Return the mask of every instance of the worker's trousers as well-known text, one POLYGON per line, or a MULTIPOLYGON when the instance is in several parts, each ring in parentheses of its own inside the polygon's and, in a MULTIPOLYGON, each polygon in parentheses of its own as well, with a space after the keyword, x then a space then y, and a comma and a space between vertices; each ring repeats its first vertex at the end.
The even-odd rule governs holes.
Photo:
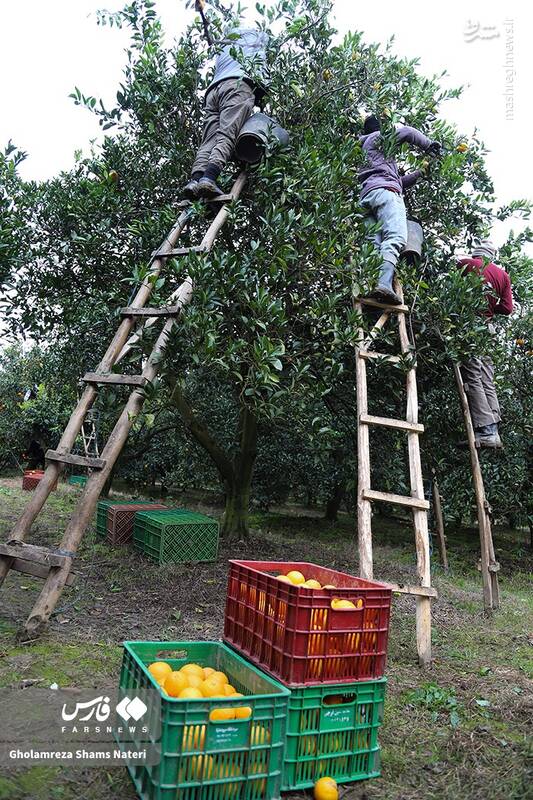
POLYGON ((222 169, 231 157, 238 135, 244 123, 250 116, 254 107, 254 92, 250 85, 241 79, 224 79, 207 92, 204 117, 202 142, 198 151, 191 173, 203 172, 209 163, 222 169))
POLYGON ((367 224, 380 223, 382 228, 373 236, 376 246, 380 251, 383 260, 396 265, 401 252, 407 241, 407 219, 404 201, 401 195, 387 189, 373 189, 361 199, 361 205, 368 212, 367 224))
POLYGON ((501 421, 500 408, 494 383, 494 370, 492 360, 488 357, 474 357, 460 364, 460 368, 472 418, 474 429, 501 421))

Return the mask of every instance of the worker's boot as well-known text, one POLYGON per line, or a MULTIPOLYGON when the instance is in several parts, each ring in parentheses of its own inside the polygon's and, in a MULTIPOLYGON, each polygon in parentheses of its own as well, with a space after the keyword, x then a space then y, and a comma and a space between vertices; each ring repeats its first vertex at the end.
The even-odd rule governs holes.
POLYGON ((183 188, 181 193, 184 198, 188 200, 193 201, 198 199, 198 180, 191 178, 187 184, 183 188))
POLYGON ((205 199, 213 199, 224 194, 216 182, 216 181, 205 175, 198 181, 198 196, 205 199))
POLYGON ((475 431, 476 447, 496 448, 502 448, 502 443, 499 435, 497 422, 488 425, 476 428, 475 431))
POLYGON ((392 305, 400 305, 402 302, 400 296, 393 290, 393 282, 395 271, 395 265, 391 262, 387 261, 383 261, 380 272, 377 287, 366 296, 380 302, 392 305))

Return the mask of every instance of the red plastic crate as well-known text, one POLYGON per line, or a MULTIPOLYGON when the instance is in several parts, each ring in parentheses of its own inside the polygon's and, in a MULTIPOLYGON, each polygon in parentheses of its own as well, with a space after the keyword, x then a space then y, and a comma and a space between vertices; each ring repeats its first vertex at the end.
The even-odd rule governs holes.
POLYGON ((107 516, 107 541, 114 545, 120 545, 125 543, 132 539, 135 515, 137 511, 154 510, 166 510, 167 506, 161 504, 147 503, 140 503, 138 504, 120 504, 111 506, 108 511, 107 516))
MULTIPOLYGON (((28 491, 33 491, 37 486, 44 475, 44 470, 25 470, 23 477, 22 485, 22 489, 28 491)), ((57 487, 57 479, 54 485, 53 484, 52 490, 55 490, 57 487)))
POLYGON ((391 589, 385 585, 305 562, 264 562, 231 560, 224 631, 224 640, 271 675, 289 686, 377 679, 382 676, 385 668, 391 604, 391 589), (321 583, 335 585, 335 589, 313 590, 278 581, 274 576, 298 569, 307 579, 314 578, 321 583), (330 601, 336 597, 354 602, 356 609, 332 610, 330 601))

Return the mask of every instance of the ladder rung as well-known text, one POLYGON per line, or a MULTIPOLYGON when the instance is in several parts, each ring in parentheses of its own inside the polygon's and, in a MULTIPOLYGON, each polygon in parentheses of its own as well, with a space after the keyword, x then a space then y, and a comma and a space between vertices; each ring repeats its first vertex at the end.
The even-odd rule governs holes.
POLYGON ((4 543, 0 543, 0 555, 9 557, 22 559, 24 561, 38 564, 44 567, 58 567, 63 565, 67 556, 47 548, 22 542, 17 540, 13 540, 10 542, 4 543))
POLYGON ((125 307, 120 310, 120 315, 125 316, 152 317, 163 316, 175 316, 179 314, 181 310, 181 306, 165 306, 161 307, 145 307, 141 308, 129 307, 125 307))
POLYGON ((362 349, 359 349, 358 352, 359 357, 365 359, 386 359, 388 363, 398 363, 402 360, 399 356, 380 353, 374 351, 370 351, 362 349))
POLYGON ((206 199, 206 203, 209 205, 218 204, 222 204, 231 202, 235 199, 232 193, 225 194, 219 195, 213 198, 206 199))
POLYGON ((416 433, 424 433, 424 427, 422 424, 391 418, 387 418, 369 415, 360 415, 360 422, 363 424, 387 427, 396 429, 405 430, 416 433))
MULTIPOLYGON (((20 572, 20 573, 44 579, 47 579, 49 574, 49 569, 39 564, 25 560, 21 558, 15 558, 10 565, 10 569, 20 572)), ((69 572, 66 581, 66 585, 69 586, 73 585, 76 579, 75 573, 69 572)))
POLYGON ((409 307, 404 304, 396 305, 392 305, 375 300, 371 298, 359 297, 355 298, 355 302, 365 305, 385 310, 392 313, 409 313, 409 307))
POLYGON ((429 502, 424 499, 373 490, 371 489, 367 489, 363 490, 363 498, 370 501, 382 501, 396 505, 400 505, 415 508, 422 510, 429 510, 430 506, 429 502))
POLYGON ((82 466, 94 469, 103 469, 106 464, 105 460, 98 458, 89 458, 80 456, 70 453, 61 453, 52 450, 48 450, 45 455, 45 458, 50 461, 56 461, 77 466, 82 466))
POLYGON ((432 587, 405 585, 407 584, 396 584, 387 582, 386 585, 391 588, 394 593, 408 594, 412 595, 429 597, 437 599, 438 597, 438 593, 436 589, 432 587))
POLYGON ((193 247, 177 248, 164 252, 156 252, 152 255, 154 259, 160 258, 164 258, 180 256, 187 255, 191 253, 202 253, 206 251, 206 248, 202 246, 191 246, 193 247))
POLYGON ((125 375, 110 373, 102 374, 91 372, 87 372, 82 379, 85 383, 104 384, 142 387, 146 385, 147 380, 144 376, 134 375, 125 375))

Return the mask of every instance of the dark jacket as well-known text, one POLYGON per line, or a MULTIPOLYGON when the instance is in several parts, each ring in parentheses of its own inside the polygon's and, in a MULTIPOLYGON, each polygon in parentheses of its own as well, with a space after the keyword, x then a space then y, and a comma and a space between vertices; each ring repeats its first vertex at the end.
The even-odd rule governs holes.
MULTIPOLYGON (((378 131, 359 137, 366 159, 366 163, 359 173, 359 179, 362 185, 361 194, 361 199, 372 190, 381 188, 390 190, 402 194, 404 189, 410 188, 422 174, 422 170, 418 170, 402 177, 399 172, 396 161, 392 158, 386 158, 380 147, 381 132, 378 131)), ((397 130, 396 138, 399 145, 407 142, 424 151, 430 147, 432 141, 415 128, 404 126, 397 130)))

